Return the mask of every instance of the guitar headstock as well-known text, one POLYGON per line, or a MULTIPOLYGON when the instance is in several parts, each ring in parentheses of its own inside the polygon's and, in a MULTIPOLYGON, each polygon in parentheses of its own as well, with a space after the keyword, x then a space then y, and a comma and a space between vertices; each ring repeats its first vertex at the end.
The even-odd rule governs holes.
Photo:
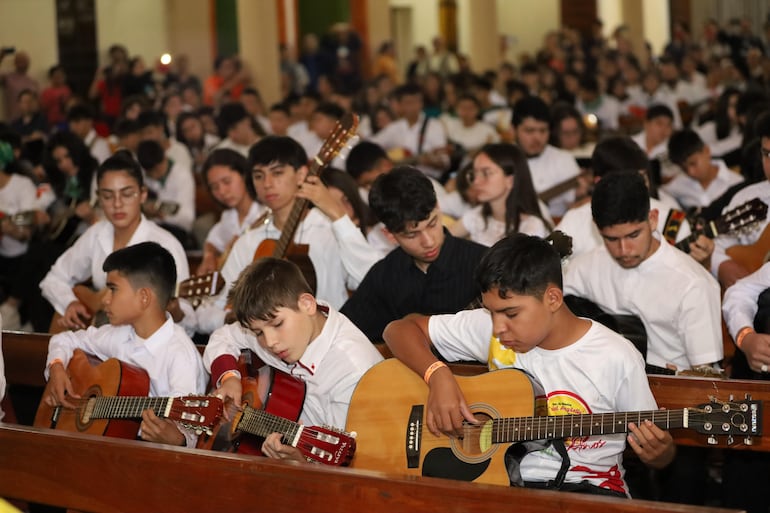
POLYGON ((688 408, 688 426, 701 434, 712 435, 738 435, 746 437, 758 436, 762 434, 762 402, 749 400, 737 401, 718 401, 712 398, 711 402, 699 405, 695 408, 688 408))
POLYGON ((194 276, 178 284, 175 297, 188 299, 194 308, 197 308, 205 297, 213 296, 219 293, 225 285, 224 280, 219 272, 215 271, 204 275, 194 276))
POLYGON ((223 414, 223 403, 222 399, 212 396, 186 396, 186 397, 173 398, 170 412, 166 418, 177 421, 185 427, 193 430, 199 434, 204 433, 211 435, 215 426, 223 414))
POLYGON ((748 228, 766 219, 768 212, 768 205, 758 198, 755 198, 727 212, 714 221, 714 232, 713 236, 723 233, 734 232, 748 228))
POLYGON ((337 122, 332 132, 326 140, 316 156, 314 157, 313 161, 317 166, 318 170, 328 165, 342 150, 356 134, 359 121, 358 115, 353 113, 348 112, 337 122))
POLYGON ((12 214, 7 214, 0 211, 0 219, 8 218, 13 225, 20 227, 27 227, 35 225, 36 212, 33 210, 28 210, 12 214))
POLYGON ((553 246, 563 260, 569 257, 572 253, 573 246, 572 243, 572 237, 559 230, 554 230, 544 239, 553 246))
POLYGON ((355 433, 348 433, 332 427, 325 426, 319 427, 304 427, 296 446, 305 457, 309 460, 333 466, 348 466, 352 460, 356 449, 355 433))

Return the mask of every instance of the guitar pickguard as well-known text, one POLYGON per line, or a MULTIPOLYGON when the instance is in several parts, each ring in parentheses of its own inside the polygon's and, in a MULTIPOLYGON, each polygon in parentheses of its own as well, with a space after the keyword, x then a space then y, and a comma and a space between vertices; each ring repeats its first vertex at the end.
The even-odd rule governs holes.
POLYGON ((488 468, 492 461, 488 459, 478 463, 468 463, 458 459, 452 449, 445 447, 441 448, 435 448, 428 452, 423 461, 422 476, 446 478, 470 482, 479 478, 488 468))

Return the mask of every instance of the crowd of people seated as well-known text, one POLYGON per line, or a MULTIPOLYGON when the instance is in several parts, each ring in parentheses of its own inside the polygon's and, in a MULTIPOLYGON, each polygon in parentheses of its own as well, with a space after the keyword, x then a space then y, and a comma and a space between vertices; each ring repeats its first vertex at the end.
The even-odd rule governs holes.
MULTIPOLYGON (((261 348, 267 332, 280 331, 276 317, 301 324, 302 348, 283 347, 276 363, 312 382, 315 373, 302 358, 311 348, 329 344, 327 329, 360 329, 350 340, 388 341, 418 374, 431 362, 429 353, 406 350, 402 330, 418 330, 428 343, 439 341, 449 355, 467 355, 445 326, 486 333, 494 328, 489 367, 518 366, 506 351, 557 348, 546 335, 522 350, 517 340, 505 345, 495 315, 516 316, 520 307, 507 296, 543 299, 538 320, 572 341, 583 340, 585 324, 561 310, 565 294, 591 301, 606 313, 639 317, 646 341, 642 353, 647 372, 718 371, 727 363, 736 377, 770 379, 770 336, 754 320, 764 309, 761 294, 770 284, 768 266, 743 259, 734 248, 751 248, 764 240, 770 188, 770 41, 752 33, 746 20, 707 21, 700 36, 680 22, 662 54, 632 46, 625 26, 604 37, 600 20, 589 38, 567 28, 546 35, 541 51, 490 70, 477 69, 437 36, 432 52, 421 46, 402 73, 396 65, 392 43, 379 48, 371 79, 363 76, 359 63, 361 40, 348 27, 338 26, 326 37, 306 36, 298 59, 281 47, 282 101, 266 106, 250 71, 235 55, 217 58, 212 75, 202 79, 191 73, 189 59, 178 55, 170 70, 154 70, 117 43, 87 92, 71 91, 63 66, 52 65, 45 89, 27 74, 31 57, 21 50, 0 57, 14 69, 0 75, 7 118, 0 125, 0 306, 4 329, 44 331, 88 328, 98 311, 72 289, 84 282, 117 298, 107 261, 114 251, 157 241, 173 256, 177 283, 197 274, 222 273, 224 289, 200 302, 181 297, 168 302, 168 316, 196 340, 213 342, 203 361, 218 391, 239 402, 241 390, 228 382, 237 348, 261 348), (553 255, 536 242, 556 229, 572 237, 573 254, 563 262, 563 283, 516 251, 517 264, 493 261, 488 250, 518 241, 550 261, 553 255), (291 290, 276 292, 259 311, 248 308, 249 280, 271 280, 272 273, 291 281, 291 290), (493 328, 484 314, 468 317, 477 327, 462 325, 464 317, 387 327, 408 314, 449 315, 480 305, 492 311, 493 328), (358 116, 352 148, 326 158, 321 149, 350 113, 358 116), (490 274, 496 266, 534 274, 531 283, 475 274, 481 260, 490 274), (293 255, 304 276, 269 259, 252 268, 254 258, 293 255), (734 341, 723 346, 722 320, 734 341)), ((725 504, 766 512, 768 500, 741 492, 770 470, 768 459, 733 457, 724 462, 725 504)), ((703 454, 672 455, 668 435, 639 425, 628 444, 668 482, 703 454)), ((366 349, 358 355, 332 420, 342 422, 352 390, 350 381, 380 359, 366 349)), ((659 498, 695 503, 706 473, 679 487, 662 486, 659 498)), ((150 417, 147 439, 193 444, 150 417)), ((295 457, 272 438, 266 452, 275 458, 295 457)), ((307 419, 323 418, 323 400, 312 399, 307 419)), ((66 386, 57 352, 49 360, 61 387, 66 386)), ((627 404, 650 404, 647 392, 628 398, 627 404)), ((612 490, 624 496, 629 492, 621 476, 612 490)), ((438 419, 432 428, 451 432, 452 423, 438 419)), ((633 368, 636 358, 624 353, 617 360, 633 368)), ((131 269, 130 252, 123 252, 120 265, 131 269)), ((163 315, 153 313, 153 323, 164 325, 163 315)), ((452 386, 441 377, 442 394, 452 386)))

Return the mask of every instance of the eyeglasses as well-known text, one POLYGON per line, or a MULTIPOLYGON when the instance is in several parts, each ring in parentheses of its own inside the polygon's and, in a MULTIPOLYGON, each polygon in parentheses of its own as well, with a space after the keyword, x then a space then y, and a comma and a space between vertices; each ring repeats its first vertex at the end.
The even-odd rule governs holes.
POLYGON ((118 196, 122 201, 129 202, 133 200, 139 196, 140 190, 133 188, 126 188, 119 191, 107 190, 99 190, 97 193, 99 200, 103 203, 114 203, 118 196))

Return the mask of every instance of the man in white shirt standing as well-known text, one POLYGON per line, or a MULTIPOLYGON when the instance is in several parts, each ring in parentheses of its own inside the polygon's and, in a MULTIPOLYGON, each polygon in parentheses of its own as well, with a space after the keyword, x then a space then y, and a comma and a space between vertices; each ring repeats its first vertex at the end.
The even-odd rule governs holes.
MULTIPOLYGON (((518 101, 514 106, 513 122, 517 143, 527 156, 534 186, 537 193, 541 194, 555 186, 566 182, 580 174, 580 170, 574 157, 569 153, 548 144, 549 134, 550 111, 544 101, 537 97, 531 96, 518 101)), ((575 190, 571 189, 555 197, 548 202, 549 209, 552 216, 559 217, 563 216, 569 206, 576 199, 575 190)))
MULTIPOLYGON (((407 84, 397 88, 395 94, 402 117, 386 126, 370 139, 390 152, 400 151, 406 154, 410 161, 414 160, 421 171, 430 177, 438 179, 442 176, 449 166, 449 157, 446 151, 447 140, 443 125, 437 119, 427 118, 423 110, 423 92, 419 86, 412 84, 407 84)), ((408 163, 405 159, 394 158, 395 164, 408 163)))

